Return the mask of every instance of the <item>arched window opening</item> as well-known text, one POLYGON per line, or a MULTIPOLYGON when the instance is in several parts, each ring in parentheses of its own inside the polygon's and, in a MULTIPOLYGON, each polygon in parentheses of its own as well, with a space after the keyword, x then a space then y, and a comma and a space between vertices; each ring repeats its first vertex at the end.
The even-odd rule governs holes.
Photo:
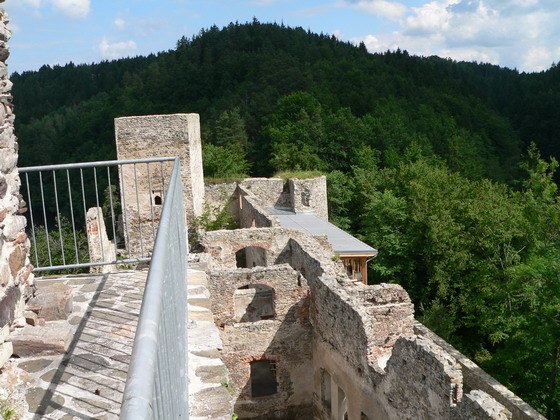
POLYGON ((275 292, 273 288, 265 285, 257 284, 250 284, 238 288, 234 293, 234 302, 235 318, 236 322, 254 322, 269 319, 273 319, 275 315, 275 292))
POLYGON ((276 364, 273 362, 268 360, 252 361, 250 366, 251 372, 250 376, 251 388, 251 393, 252 397, 261 397, 276 394, 278 391, 278 384, 276 378, 276 364))
POLYGON ((236 264, 237 268, 252 268, 258 266, 267 266, 266 250, 264 248, 253 246, 249 246, 236 251, 236 264))

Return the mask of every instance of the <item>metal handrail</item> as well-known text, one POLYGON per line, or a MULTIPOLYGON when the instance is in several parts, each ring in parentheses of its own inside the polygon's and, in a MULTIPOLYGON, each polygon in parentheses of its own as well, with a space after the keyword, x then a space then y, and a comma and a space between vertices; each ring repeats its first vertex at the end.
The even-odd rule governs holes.
POLYGON ((28 204, 28 231, 31 241, 35 246, 31 256, 35 272, 58 270, 81 269, 119 264, 135 264, 149 261, 159 217, 154 211, 154 203, 148 202, 152 187, 156 182, 164 195, 168 174, 172 170, 167 166, 175 161, 176 157, 160 157, 139 159, 102 161, 38 166, 19 168, 23 187, 22 191, 28 204), (86 251, 81 239, 87 228, 88 207, 96 215, 97 225, 94 229, 98 235, 94 243, 89 237, 86 251), (100 192, 106 186, 109 190, 108 199, 109 214, 103 215, 100 206, 100 192), (122 208, 115 207, 112 190, 119 185, 122 208), (139 201, 138 175, 141 171, 145 184, 141 192, 143 202, 139 201), (106 253, 107 242, 105 234, 112 234, 112 248, 106 253), (127 249, 117 250, 118 238, 125 241, 127 249), (134 173, 133 180, 125 184, 125 173, 134 173), (107 233, 104 228, 104 219, 110 224, 107 233), (98 250, 100 255, 92 255, 92 249, 98 250), (117 229, 118 224, 122 229, 117 229))
POLYGON ((185 332, 186 310, 186 268, 187 240, 179 161, 177 157, 171 176, 157 234, 134 343, 121 410, 121 418, 129 420, 150 419, 175 419, 188 418, 186 367, 186 336, 185 332))

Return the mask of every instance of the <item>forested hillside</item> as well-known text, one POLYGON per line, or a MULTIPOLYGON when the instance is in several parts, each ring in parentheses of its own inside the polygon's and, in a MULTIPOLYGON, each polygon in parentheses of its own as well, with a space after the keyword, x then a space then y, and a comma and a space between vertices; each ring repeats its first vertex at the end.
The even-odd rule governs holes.
POLYGON ((54 67, 12 76, 21 166, 115 158, 113 118, 118 116, 197 111, 202 118, 205 175, 215 177, 250 175, 270 176, 278 171, 317 170, 328 175, 331 219, 381 251, 372 265, 372 280, 403 283, 414 301, 418 317, 550 418, 560 418, 560 212, 555 173, 560 152, 560 65, 538 74, 525 74, 487 64, 460 63, 435 57, 419 58, 402 51, 369 55, 364 45, 354 46, 325 35, 255 21, 248 24, 232 24, 223 29, 211 28, 191 39, 181 38, 174 50, 149 56, 88 65, 54 67))

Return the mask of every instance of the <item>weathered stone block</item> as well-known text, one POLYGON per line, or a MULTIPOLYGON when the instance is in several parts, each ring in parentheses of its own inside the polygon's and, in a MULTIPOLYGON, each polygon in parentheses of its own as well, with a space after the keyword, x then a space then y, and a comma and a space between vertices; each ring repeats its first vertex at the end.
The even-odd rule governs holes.
POLYGON ((42 354, 53 354, 64 353, 68 348, 68 346, 72 339, 73 333, 72 327, 66 322, 59 321, 57 322, 49 322, 44 326, 36 327, 28 325, 20 329, 15 330, 8 338, 13 345, 13 353, 21 357, 32 356, 42 354))
POLYGON ((46 321, 59 320, 63 320, 67 319, 73 308, 72 291, 72 287, 61 283, 54 283, 56 284, 44 285, 39 284, 35 296, 31 298, 27 304, 27 309, 36 313, 40 318, 44 318, 46 321))

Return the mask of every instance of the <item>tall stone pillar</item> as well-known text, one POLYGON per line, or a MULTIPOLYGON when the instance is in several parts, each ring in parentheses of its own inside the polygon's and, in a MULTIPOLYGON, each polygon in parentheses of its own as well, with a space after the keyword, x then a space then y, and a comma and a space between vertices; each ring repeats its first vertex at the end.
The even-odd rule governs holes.
POLYGON ((32 266, 28 258, 30 242, 24 230, 26 226, 26 219, 22 214, 26 211, 25 204, 19 192, 20 188, 20 181, 17 168, 18 150, 17 139, 14 133, 14 116, 12 104, 11 88, 12 84, 9 79, 6 61, 9 55, 8 43, 11 33, 7 26, 8 16, 4 10, 0 8, 0 330, 4 325, 9 325, 17 318, 22 316, 26 297, 25 293, 26 287, 33 284, 32 266))

